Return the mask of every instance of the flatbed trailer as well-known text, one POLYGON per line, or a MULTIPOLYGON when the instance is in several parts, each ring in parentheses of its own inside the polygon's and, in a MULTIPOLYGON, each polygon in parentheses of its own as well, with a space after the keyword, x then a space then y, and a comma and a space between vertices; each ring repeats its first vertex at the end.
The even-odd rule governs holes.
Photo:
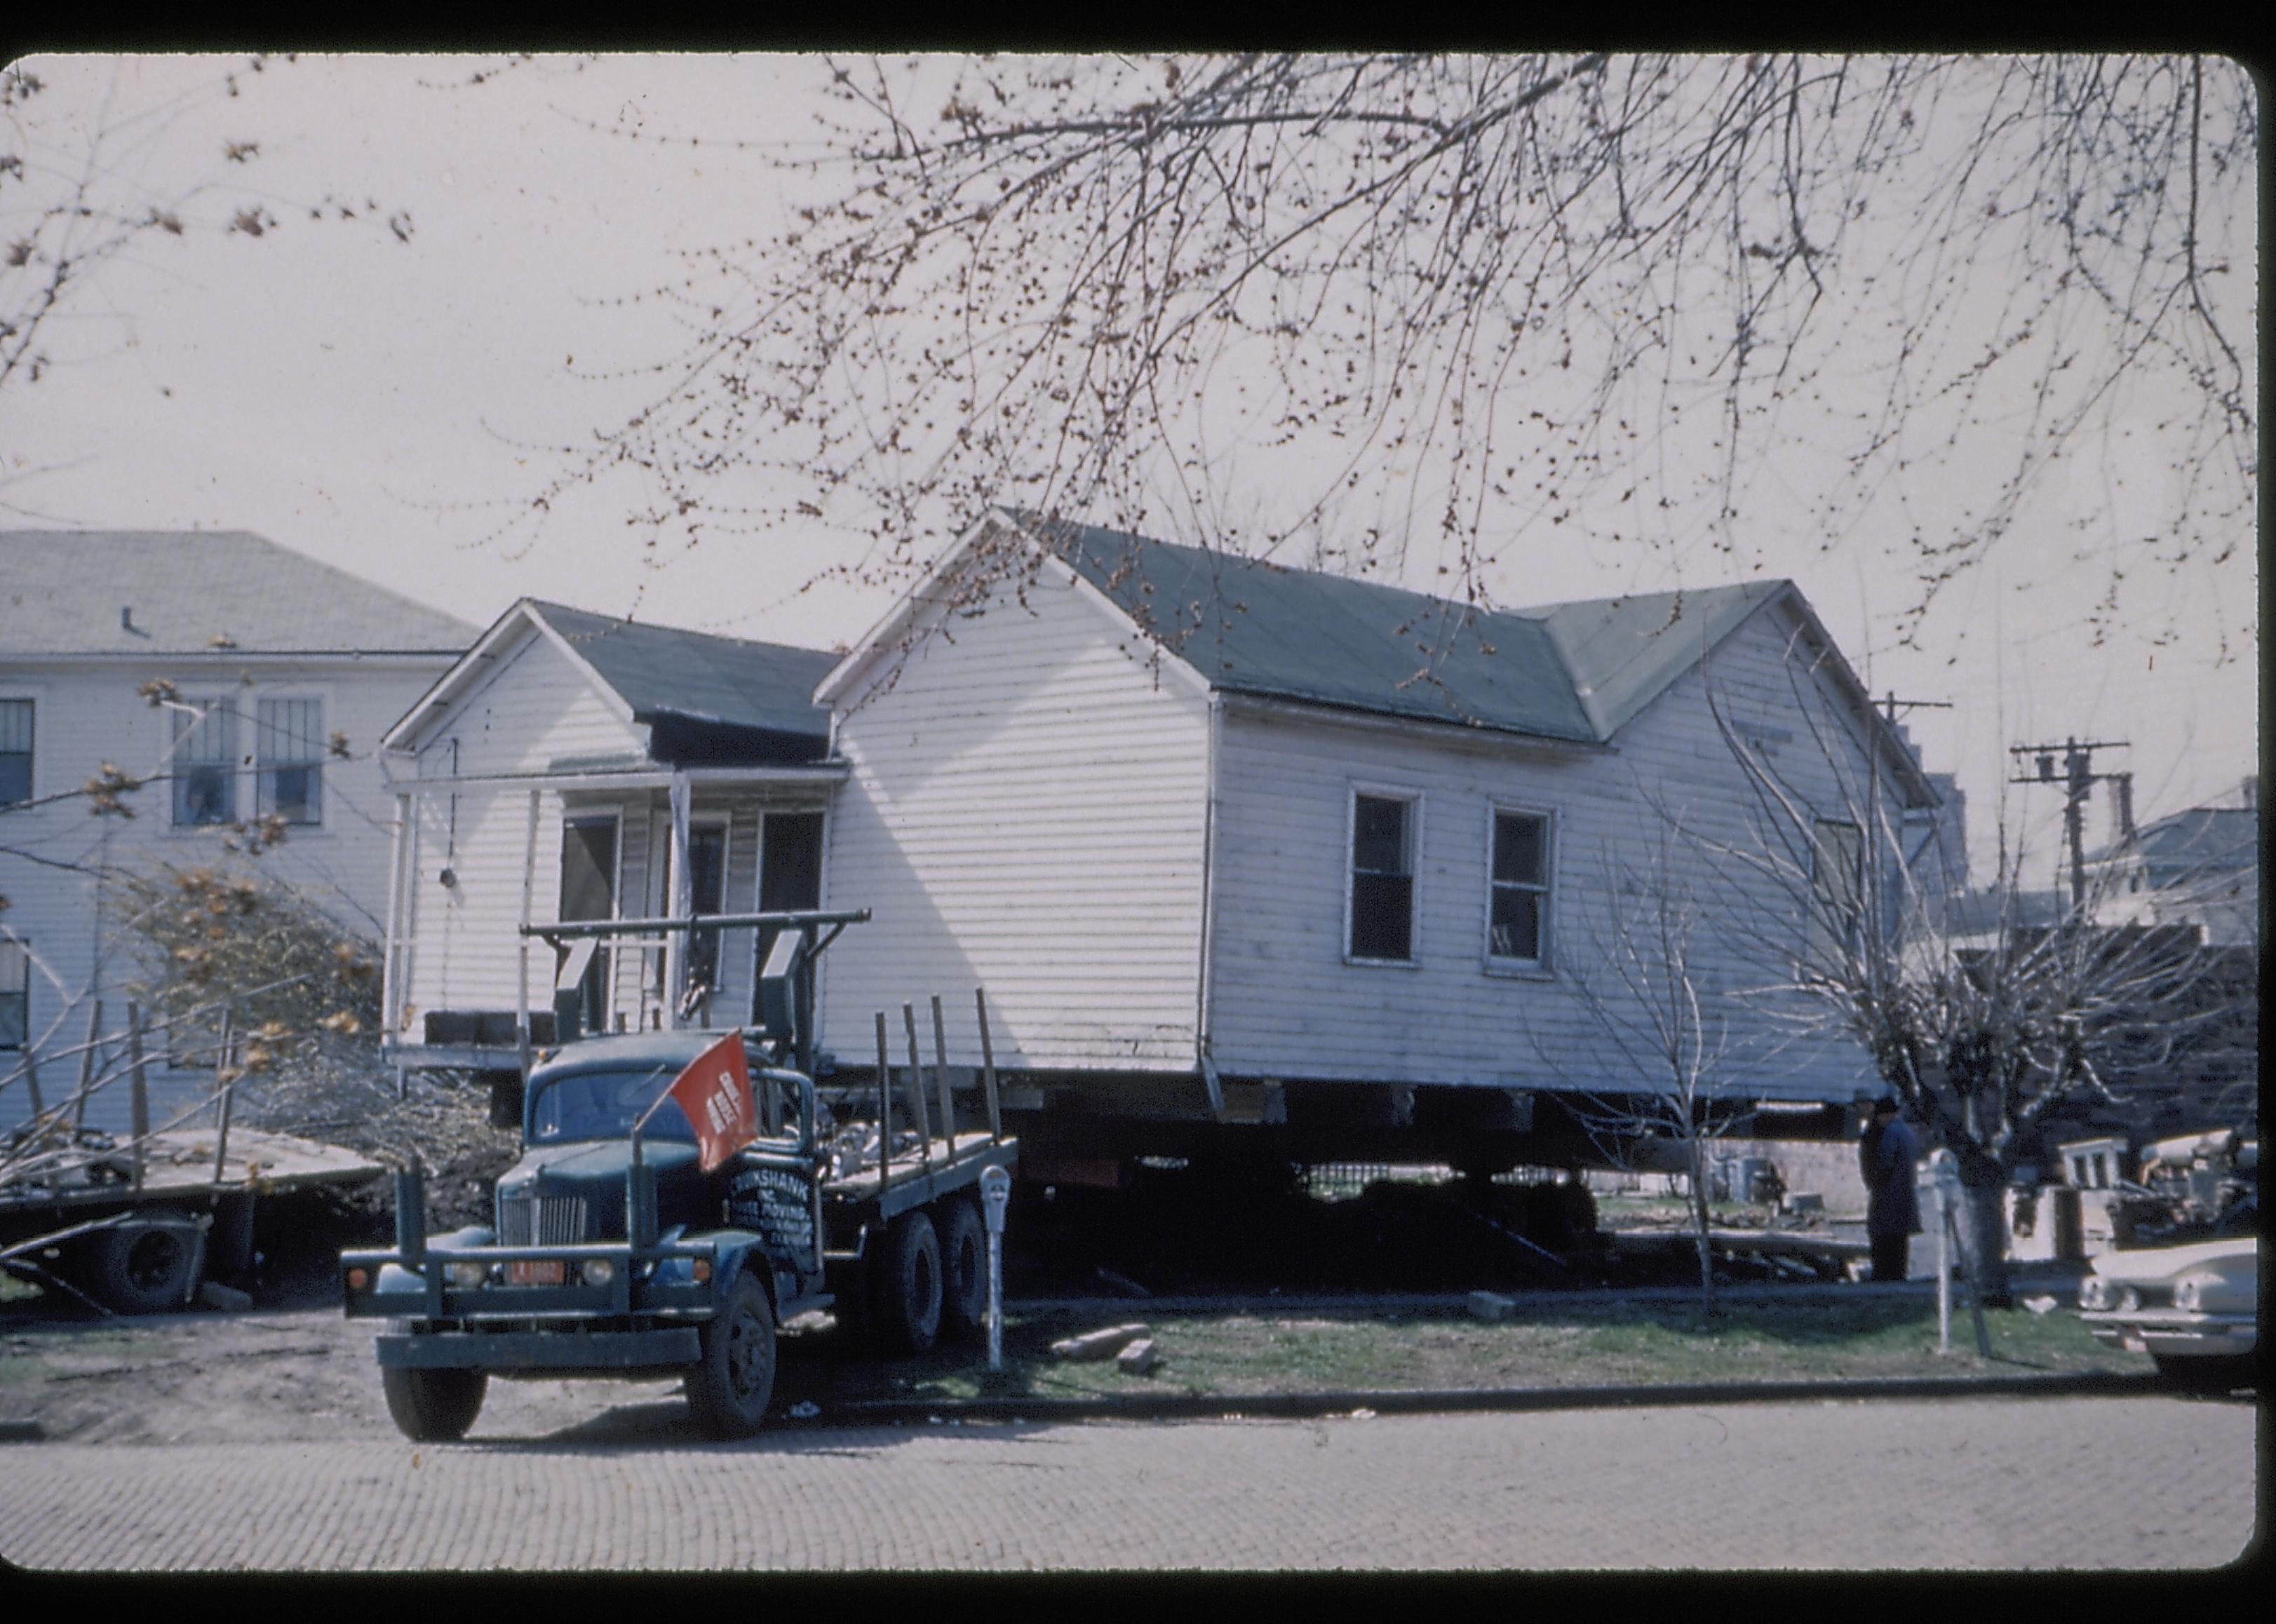
POLYGON ((235 1273, 249 1265, 254 1204, 262 1197, 318 1186, 360 1184, 384 1173, 382 1165, 345 1149, 291 1136, 238 1128, 226 1134, 213 1129, 163 1130, 125 1147, 76 1144, 47 1158, 28 1159, 24 1170, 0 1185, 0 1270, 108 1312, 143 1313, 178 1308, 193 1300, 211 1263, 235 1273))

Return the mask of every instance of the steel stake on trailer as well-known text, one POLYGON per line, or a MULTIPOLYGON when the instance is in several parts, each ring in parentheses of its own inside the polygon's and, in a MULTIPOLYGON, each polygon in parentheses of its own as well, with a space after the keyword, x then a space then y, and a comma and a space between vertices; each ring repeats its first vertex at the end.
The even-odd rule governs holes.
POLYGON ((941 997, 936 993, 931 999, 931 1010, 936 1054, 934 1080, 942 1118, 944 1137, 947 1143, 949 1158, 952 1160, 955 1154, 953 1102, 945 1071, 945 1029, 941 997))
POLYGON ((1002 1136, 996 1072, 993 1059, 984 989, 975 987, 975 1004, 982 1049, 985 1099, 991 1142, 1001 1144, 1002 1136))
POLYGON ((78 1130, 83 1128, 87 1099, 92 1091, 101 1034, 102 1001, 97 998, 93 1002, 86 1046, 82 1052, 79 1091, 73 1104, 74 1143, 78 1130))
POLYGON ((904 1015, 907 1047, 907 1084, 924 1164, 929 1169, 931 1163, 929 1122, 922 1079, 914 1006, 905 1003, 904 1015))
POLYGON ((128 1006, 130 1072, 130 1129, 133 1148, 133 1186, 139 1192, 144 1185, 147 1140, 149 1131, 148 1100, 140 1016, 138 1006, 131 1001, 128 1006))
POLYGON ((881 1010, 875 1013, 877 1065, 878 1165, 879 1193, 882 1197, 887 1186, 890 1142, 890 1107, 891 1099, 888 1044, 884 1012, 881 1010))

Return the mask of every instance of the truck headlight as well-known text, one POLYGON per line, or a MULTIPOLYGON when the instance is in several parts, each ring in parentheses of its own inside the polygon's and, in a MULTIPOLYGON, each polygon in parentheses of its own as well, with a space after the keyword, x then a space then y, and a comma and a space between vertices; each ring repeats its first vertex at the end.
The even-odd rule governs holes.
POLYGON ((2079 1303, 2082 1309, 2087 1311, 2101 1311, 2108 1308, 2109 1295, 2107 1283, 2101 1276, 2090 1273, 2082 1280, 2079 1289, 2079 1303))
POLYGON ((615 1271, 613 1262, 604 1258, 592 1258, 585 1261, 582 1266, 582 1277, 586 1284, 593 1286, 607 1286, 613 1279, 615 1271))
POLYGON ((478 1262, 458 1261, 445 1264, 444 1277, 447 1283, 455 1288, 477 1288, 483 1283, 485 1273, 484 1266, 478 1262))

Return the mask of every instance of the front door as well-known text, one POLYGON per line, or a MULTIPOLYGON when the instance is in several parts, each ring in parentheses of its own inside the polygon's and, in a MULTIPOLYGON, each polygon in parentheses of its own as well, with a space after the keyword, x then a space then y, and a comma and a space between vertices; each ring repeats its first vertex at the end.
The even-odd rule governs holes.
MULTIPOLYGON (((560 898, 558 917, 563 922, 604 920, 615 917, 618 823, 614 815, 565 819, 563 827, 560 898)), ((610 951, 603 945, 595 954, 580 982, 580 1023, 587 1032, 607 1030, 610 951)))

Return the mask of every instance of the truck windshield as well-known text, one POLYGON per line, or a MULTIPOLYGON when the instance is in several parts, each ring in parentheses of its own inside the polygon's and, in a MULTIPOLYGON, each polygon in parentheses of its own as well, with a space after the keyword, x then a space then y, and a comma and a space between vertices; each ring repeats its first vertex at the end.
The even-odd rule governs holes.
MULTIPOLYGON (((530 1137, 534 1143, 626 1138, 635 1122, 665 1089, 680 1069, 668 1065, 572 1074, 544 1084, 534 1100, 530 1118, 530 1137)), ((695 1135, 686 1115, 676 1104, 666 1102, 649 1118, 642 1137, 693 1144, 695 1135)))

